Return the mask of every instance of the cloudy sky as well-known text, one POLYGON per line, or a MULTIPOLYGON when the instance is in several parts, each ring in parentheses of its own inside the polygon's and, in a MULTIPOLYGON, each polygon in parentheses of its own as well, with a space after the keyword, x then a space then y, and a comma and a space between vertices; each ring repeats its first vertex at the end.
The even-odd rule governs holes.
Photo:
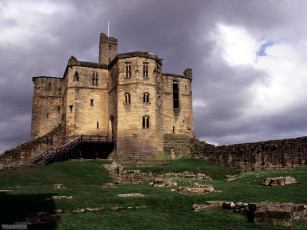
POLYGON ((194 128, 197 138, 219 145, 303 136, 307 136, 307 1, 299 0, 168 0, 127 0, 123 1, 109 0, 40 0, 0 0, 0 152, 15 145, 28 140, 30 135, 33 84, 31 78, 39 75, 62 77, 68 60, 73 55, 79 60, 98 62, 98 44, 100 31, 107 33, 107 20, 111 24, 110 35, 119 39, 119 53, 141 50, 156 53, 163 60, 163 72, 181 74, 187 66, 193 69, 194 128))

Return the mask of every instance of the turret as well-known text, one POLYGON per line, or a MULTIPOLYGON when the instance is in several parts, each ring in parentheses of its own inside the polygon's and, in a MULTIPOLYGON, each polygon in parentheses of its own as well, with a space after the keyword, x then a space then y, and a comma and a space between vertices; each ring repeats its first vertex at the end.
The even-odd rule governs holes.
POLYGON ((109 37, 103 33, 100 34, 99 53, 99 63, 102 64, 107 64, 107 65, 116 57, 117 53, 117 49, 118 41, 116 38, 110 37, 109 37))

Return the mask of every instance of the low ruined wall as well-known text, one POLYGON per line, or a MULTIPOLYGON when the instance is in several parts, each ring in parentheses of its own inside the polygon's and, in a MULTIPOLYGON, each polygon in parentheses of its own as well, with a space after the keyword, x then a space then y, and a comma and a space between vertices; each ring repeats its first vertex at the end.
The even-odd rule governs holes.
POLYGON ((251 143, 237 144, 233 145, 217 146, 210 145, 206 143, 195 140, 192 152, 192 156, 196 158, 204 159, 212 163, 230 167, 242 172, 257 170, 262 170, 284 168, 298 167, 307 166, 307 137, 301 137, 292 139, 274 140, 251 143))
POLYGON ((44 151, 49 148, 54 147, 58 147, 64 143, 63 134, 63 130, 62 126, 58 126, 50 132, 45 135, 29 141, 21 144, 11 149, 7 150, 2 154, 0 156, 0 170, 5 169, 31 165, 33 158, 37 156, 44 151))
POLYGON ((113 180, 115 183, 122 184, 140 184, 144 182, 144 180, 148 179, 165 178, 165 179, 170 178, 183 178, 194 179, 210 181, 212 180, 212 178, 204 174, 200 173, 195 173, 187 171, 183 172, 179 172, 175 173, 176 172, 163 173, 143 172, 140 170, 124 170, 122 166, 117 164, 112 163, 114 164, 105 164, 102 166, 103 168, 113 180))

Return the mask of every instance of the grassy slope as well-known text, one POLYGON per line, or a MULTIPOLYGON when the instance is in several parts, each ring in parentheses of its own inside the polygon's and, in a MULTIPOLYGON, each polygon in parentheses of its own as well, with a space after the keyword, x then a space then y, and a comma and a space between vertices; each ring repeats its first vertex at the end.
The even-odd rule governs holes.
MULTIPOLYGON (((0 193, 0 223, 13 223, 17 221, 24 221, 29 213, 37 211, 51 211, 55 209, 61 209, 65 212, 80 208, 106 206, 131 206, 146 205, 147 209, 124 209, 117 211, 106 210, 95 212, 88 212, 68 215, 60 214, 60 223, 56 225, 49 225, 49 229, 205 229, 285 229, 265 226, 257 226, 247 221, 245 216, 231 213, 227 211, 211 211, 193 212, 192 205, 196 203, 201 204, 208 200, 224 200, 249 202, 272 201, 302 203, 307 203, 306 193, 307 185, 307 168, 303 168, 254 172, 239 175, 237 180, 229 182, 218 180, 211 182, 201 182, 205 184, 212 184, 216 190, 222 190, 222 193, 216 193, 194 196, 186 196, 171 192, 169 188, 152 188, 146 183, 142 185, 119 185, 117 189, 102 189, 100 185, 111 181, 101 168, 102 162, 95 161, 87 162, 65 162, 53 164, 40 168, 23 168, 0 172, 0 189, 14 189, 11 193, 0 193), (280 187, 264 187, 259 185, 260 180, 269 176, 282 176, 285 175, 295 176, 299 183, 280 187), (139 192, 145 194, 145 198, 118 198, 117 194, 139 192), (51 201, 45 200, 52 195, 73 195, 73 200, 63 200, 51 201), (61 190, 53 190, 49 187, 55 183, 62 183, 67 185, 69 189, 61 190)), ((201 161, 199 166, 195 160, 181 160, 178 165, 193 165, 193 168, 206 168, 201 161)), ((219 171, 219 175, 230 174, 227 170, 211 165, 207 175, 214 177, 209 171, 219 171)), ((294 223, 293 229, 304 229, 307 221, 294 223)), ((189 184, 192 180, 176 180, 181 185, 189 184)), ((179 162, 170 163, 170 168, 179 162)), ((36 226, 37 230, 42 226, 36 226)))

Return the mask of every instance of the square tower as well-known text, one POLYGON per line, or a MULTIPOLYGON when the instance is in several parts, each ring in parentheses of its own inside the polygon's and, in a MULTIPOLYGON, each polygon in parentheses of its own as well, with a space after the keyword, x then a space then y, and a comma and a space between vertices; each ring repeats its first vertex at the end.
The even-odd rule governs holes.
POLYGON ((103 33, 100 34, 99 51, 99 64, 104 64, 108 65, 116 56, 117 55, 117 51, 118 39, 111 37, 109 37, 103 33))

